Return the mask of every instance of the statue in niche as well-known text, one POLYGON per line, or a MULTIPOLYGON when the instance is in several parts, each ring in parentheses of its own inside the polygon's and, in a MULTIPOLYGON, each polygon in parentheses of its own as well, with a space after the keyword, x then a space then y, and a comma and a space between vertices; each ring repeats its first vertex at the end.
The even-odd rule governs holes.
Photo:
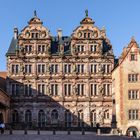
POLYGON ((101 64, 99 64, 98 69, 99 74, 103 74, 103 68, 101 64))
POLYGON ((102 96, 103 94, 103 88, 102 84, 99 84, 98 91, 99 89, 99 96, 102 96))
POLYGON ((24 67, 22 62, 20 65, 20 72, 23 72, 24 71, 24 67))
POLYGON ((76 46, 74 44, 72 47, 72 54, 75 54, 76 52, 76 46))
POLYGON ((72 65, 72 72, 76 72, 76 64, 74 62, 72 65))
POLYGON ((46 91, 47 95, 50 95, 50 88, 48 83, 46 86, 46 91))
POLYGON ((77 89, 75 83, 72 88, 73 90, 73 95, 77 95, 76 94, 77 90, 76 92, 77 89))
POLYGON ((104 115, 103 110, 100 110, 98 115, 99 123, 102 124, 103 122, 104 115))
POLYGON ((46 65, 46 72, 49 73, 50 73, 50 67, 48 62, 46 65))

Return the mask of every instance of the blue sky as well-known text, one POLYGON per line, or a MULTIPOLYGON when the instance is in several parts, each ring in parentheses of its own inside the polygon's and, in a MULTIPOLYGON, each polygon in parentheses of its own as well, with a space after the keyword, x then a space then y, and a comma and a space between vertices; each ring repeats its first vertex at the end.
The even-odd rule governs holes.
POLYGON ((0 71, 6 70, 6 59, 5 55, 8 49, 11 39, 13 35, 13 29, 16 25, 20 31, 26 26, 28 21, 33 17, 33 11, 36 10, 39 18, 43 21, 45 26, 51 31, 52 35, 56 35, 58 27, 63 29, 63 35, 71 35, 72 31, 80 24, 80 22, 85 15, 85 9, 88 9, 90 17, 95 21, 95 25, 101 28, 105 25, 107 35, 111 42, 113 46, 114 53, 117 57, 121 54, 123 47, 127 45, 130 41, 131 37, 134 36, 137 42, 140 43, 140 0, 0 0, 0 60, 0 71))

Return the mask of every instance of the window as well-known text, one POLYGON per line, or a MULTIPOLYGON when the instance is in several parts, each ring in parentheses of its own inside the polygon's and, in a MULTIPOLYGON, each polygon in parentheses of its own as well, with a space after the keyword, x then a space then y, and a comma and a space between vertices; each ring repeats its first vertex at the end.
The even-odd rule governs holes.
POLYGON ((37 70, 39 74, 41 74, 45 73, 45 64, 38 64, 37 66, 37 70))
POLYGON ((128 74, 128 82, 137 82, 138 80, 138 74, 128 74))
POLYGON ((135 54, 131 54, 130 57, 131 62, 132 61, 136 61, 137 59, 137 55, 135 54))
POLYGON ((12 122, 15 123, 19 122, 19 117, 17 109, 16 111, 15 109, 12 113, 12 122))
POLYGON ((97 64, 92 64, 90 68, 90 72, 96 74, 97 72, 97 64))
POLYGON ((103 84, 103 95, 108 96, 111 94, 111 85, 109 84, 103 84))
POLYGON ((40 95, 44 95, 45 93, 45 84, 38 84, 38 94, 40 95))
POLYGON ((25 45, 25 52, 27 53, 31 53, 32 51, 32 45, 25 45))
POLYGON ((97 45, 90 45, 90 51, 92 52, 96 52, 97 50, 97 45))
POLYGON ((128 99, 133 99, 131 100, 138 99, 139 99, 139 94, 138 90, 129 90, 128 93, 128 99))
POLYGON ((83 127, 84 123, 83 122, 84 115, 82 110, 80 111, 78 111, 78 127, 83 127))
POLYGON ((32 65, 28 64, 30 65, 25 65, 25 73, 27 74, 31 74, 32 70, 32 65))
POLYGON ((84 33, 84 38, 86 38, 86 33, 84 33))
POLYGON ((77 67, 77 72, 80 73, 84 73, 84 64, 78 64, 77 67))
POLYGON ((97 94, 97 84, 91 84, 90 88, 91 96, 96 96, 97 94))
POLYGON ((45 114, 43 110, 40 110, 38 113, 38 126, 40 127, 44 127, 45 125, 45 114))
POLYGON ((31 37, 34 39, 40 38, 39 37, 39 33, 31 33, 31 37))
POLYGON ((52 64, 51 67, 51 73, 53 74, 58 73, 58 64, 52 64))
POLYGON ((77 95, 83 96, 84 94, 84 84, 78 84, 77 87, 77 95))
POLYGON ((103 73, 107 73, 106 74, 110 73, 110 65, 108 64, 103 64, 102 67, 103 73))
POLYGON ((30 84, 25 84, 24 87, 24 95, 27 96, 32 96, 32 85, 30 84))
POLYGON ((70 96, 71 94, 71 86, 72 88, 71 84, 65 84, 64 87, 64 93, 66 96, 70 96))
POLYGON ((27 110, 25 113, 25 122, 30 123, 32 122, 32 115, 30 110, 27 110))
POLYGON ((88 38, 90 38, 90 33, 88 33, 88 38))
POLYGON ((65 113, 65 126, 67 127, 71 127, 71 112, 68 110, 66 110, 65 113))
POLYGON ((53 121, 54 121, 58 119, 58 111, 57 110, 53 110, 51 114, 51 117, 53 121))
POLYGON ((90 116, 91 126, 94 127, 92 126, 96 125, 96 120, 97 118, 96 114, 96 110, 92 110, 94 111, 91 111, 90 116))
POLYGON ((78 45, 77 48, 78 53, 84 52, 84 45, 78 45))
POLYGON ((12 74, 18 74, 19 72, 19 65, 17 64, 13 65, 12 66, 12 74))
POLYGON ((109 110, 105 110, 107 111, 104 111, 104 119, 109 119, 110 118, 109 115, 109 110))
POLYGON ((13 84, 11 85, 12 91, 11 89, 12 93, 12 96, 18 96, 19 95, 20 87, 18 84, 13 84))
POLYGON ((38 45, 38 53, 45 53, 46 49, 46 45, 38 45))
POLYGON ((139 116, 138 118, 138 110, 134 109, 128 111, 128 116, 129 120, 138 120, 139 116))
POLYGON ((65 64, 64 67, 64 73, 71 73, 71 64, 65 64))
POLYGON ((51 95, 53 96, 57 96, 58 94, 58 84, 51 84, 51 95))

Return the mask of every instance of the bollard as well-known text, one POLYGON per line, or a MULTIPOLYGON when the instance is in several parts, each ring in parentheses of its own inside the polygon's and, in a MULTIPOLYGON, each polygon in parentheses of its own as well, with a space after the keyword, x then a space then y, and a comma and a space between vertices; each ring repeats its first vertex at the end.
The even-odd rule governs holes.
POLYGON ((11 136, 13 134, 12 129, 13 128, 10 128, 9 133, 11 136))
POLYGON ((56 131, 54 129, 53 131, 53 135, 56 135, 56 131))
POLYGON ((97 129, 97 135, 100 135, 101 131, 100 133, 100 129, 97 129))
POLYGON ((71 133, 70 129, 68 129, 67 134, 70 135, 71 133))
POLYGON ((25 128, 24 133, 26 136, 27 134, 27 128, 25 128))
POLYGON ((82 135, 85 135, 85 131, 86 130, 82 129, 82 135))
POLYGON ((40 129, 38 129, 38 135, 40 135, 40 129))

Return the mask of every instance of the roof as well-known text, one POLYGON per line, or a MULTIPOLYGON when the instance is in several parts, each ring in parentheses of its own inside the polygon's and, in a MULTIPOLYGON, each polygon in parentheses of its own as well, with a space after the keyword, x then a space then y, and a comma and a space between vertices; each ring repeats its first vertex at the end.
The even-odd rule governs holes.
POLYGON ((6 54, 6 56, 12 54, 10 55, 15 54, 18 40, 17 39, 13 39, 15 38, 13 37, 9 48, 6 54))
POLYGON ((0 88, 4 90, 5 92, 6 90, 6 82, 7 72, 5 71, 1 72, 0 73, 0 88))

